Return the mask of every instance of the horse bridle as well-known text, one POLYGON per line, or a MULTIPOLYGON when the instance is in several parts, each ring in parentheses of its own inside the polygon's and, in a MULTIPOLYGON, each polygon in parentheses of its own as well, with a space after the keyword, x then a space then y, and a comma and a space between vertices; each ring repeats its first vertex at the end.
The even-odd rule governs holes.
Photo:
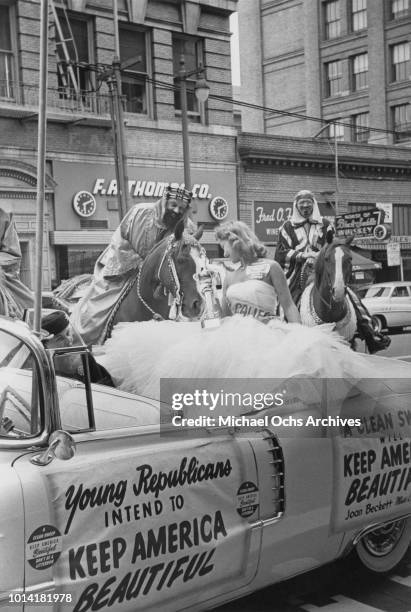
MULTIPOLYGON (((179 317, 184 296, 178 276, 174 261, 171 255, 176 241, 173 235, 167 239, 167 245, 160 262, 156 277, 160 284, 169 295, 169 302, 170 300, 170 295, 173 298, 170 311, 173 315, 168 317, 174 319, 179 317), (166 266, 170 277, 171 277, 171 286, 166 285, 161 277, 161 273, 164 266, 166 266)), ((140 284, 140 278, 142 269, 145 264, 146 259, 138 270, 136 291, 138 298, 147 310, 152 314, 154 319, 159 320, 164 320, 163 316, 155 311, 146 301, 141 295, 140 284)))
MULTIPOLYGON (((314 282, 314 289, 318 295, 322 303, 330 310, 332 309, 332 304, 333 300, 332 293, 331 291, 331 298, 329 303, 325 300, 318 289, 314 282)), ((325 270, 325 266, 324 269, 324 281, 330 281, 327 285, 327 286, 331 286, 331 282, 330 279, 329 275, 325 270)), ((345 292, 344 290, 345 296, 347 293, 347 286, 345 286, 345 292)), ((331 289, 332 291, 332 286, 331 289)))

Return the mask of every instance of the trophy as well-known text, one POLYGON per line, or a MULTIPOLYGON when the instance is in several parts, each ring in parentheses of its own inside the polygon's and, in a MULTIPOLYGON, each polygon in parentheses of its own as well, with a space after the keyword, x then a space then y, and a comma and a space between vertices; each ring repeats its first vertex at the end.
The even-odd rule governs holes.
POLYGON ((215 295, 213 283, 213 273, 205 265, 198 273, 196 277, 199 291, 203 298, 204 302, 204 309, 201 318, 201 326, 206 329, 215 328, 219 326, 221 322, 221 309, 215 295))

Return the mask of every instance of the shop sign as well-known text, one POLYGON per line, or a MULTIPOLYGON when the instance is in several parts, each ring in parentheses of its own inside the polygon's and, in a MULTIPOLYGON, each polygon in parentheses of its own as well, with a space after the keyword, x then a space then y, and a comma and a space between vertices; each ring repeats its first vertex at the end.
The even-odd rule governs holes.
POLYGON ((382 223, 384 212, 375 208, 370 210, 360 211, 336 216, 336 233, 340 236, 367 236, 379 239, 383 239, 387 237, 388 233, 382 223))
POLYGON ((377 209, 382 210, 384 213, 384 223, 392 223, 393 215, 393 204, 391 203, 377 202, 376 205, 377 209))
POLYGON ((401 266, 401 257, 400 242, 387 242, 387 266, 401 266))
POLYGON ((290 204, 267 202, 253 202, 253 224, 255 233, 261 242, 266 243, 274 243, 278 242, 278 238, 279 230, 282 224, 291 217, 292 211, 292 205, 290 204))
MULTIPOLYGON (((141 180, 128 180, 128 188, 129 194, 133 197, 149 197, 160 198, 163 194, 164 190, 170 183, 166 182, 141 180)), ((93 195, 110 196, 117 196, 118 192, 117 187, 117 181, 113 179, 100 178, 95 179, 92 191, 93 195)), ((213 197, 210 193, 210 188, 208 184, 194 184, 192 188, 193 198, 204 199, 209 199, 213 197)), ((171 185, 183 188, 185 184, 171 183, 171 185)))

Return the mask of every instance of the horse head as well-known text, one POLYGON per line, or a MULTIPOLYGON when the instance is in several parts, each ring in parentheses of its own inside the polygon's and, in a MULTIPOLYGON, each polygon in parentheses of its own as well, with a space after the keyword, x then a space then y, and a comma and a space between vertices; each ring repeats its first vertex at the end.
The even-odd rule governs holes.
MULTIPOLYGON (((178 223, 173 234, 166 237, 156 245, 148 255, 141 269, 140 290, 141 297, 153 311, 166 319, 169 314, 169 302, 172 301, 177 310, 177 314, 181 313, 185 317, 192 319, 198 318, 202 311, 203 303, 202 298, 198 291, 195 277, 205 253, 203 248, 195 238, 184 233, 184 223, 178 223)), ((169 318, 172 318, 172 311, 169 318)))
POLYGON ((345 300, 346 289, 351 277, 352 271, 352 259, 350 247, 353 237, 346 239, 333 238, 333 235, 327 235, 327 241, 321 250, 315 262, 315 285, 319 291, 326 299, 335 303, 340 303, 345 300))

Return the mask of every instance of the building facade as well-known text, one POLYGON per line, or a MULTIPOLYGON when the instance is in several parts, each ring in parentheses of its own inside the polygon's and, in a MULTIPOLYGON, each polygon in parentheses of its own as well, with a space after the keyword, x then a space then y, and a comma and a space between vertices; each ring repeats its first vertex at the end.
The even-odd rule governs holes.
POLYGON ((387 252, 387 242, 400 242, 402 261, 402 272, 404 280, 411 280, 411 208, 410 204, 411 180, 410 150, 406 147, 342 143, 338 144, 338 168, 339 172, 338 193, 336 190, 335 157, 332 153, 328 142, 313 139, 250 133, 242 133, 239 137, 239 156, 241 163, 239 187, 239 217, 252 227, 259 238, 268 246, 270 253, 274 253, 280 226, 290 216, 295 193, 302 189, 312 189, 318 200, 321 213, 334 221, 336 210, 339 214, 370 210, 380 208, 386 212, 385 221, 392 235, 382 238, 373 236, 355 239, 354 243, 364 255, 381 264, 381 268, 371 277, 359 270, 355 275, 357 282, 373 280, 399 280, 401 276, 401 266, 388 267, 387 252))
POLYGON ((409 0, 262 0, 258 2, 238 1, 241 86, 235 88, 235 99, 255 106, 235 105, 235 112, 241 115, 242 133, 239 138, 240 179, 239 188, 239 217, 253 226, 257 234, 274 253, 279 227, 290 214, 294 193, 303 188, 313 190, 317 195, 322 213, 330 217, 340 214, 373 209, 379 204, 392 213, 391 237, 384 239, 355 239, 362 252, 383 265, 377 273, 377 280, 411 279, 411 59, 411 10, 409 0), (399 242, 401 246, 401 266, 388 266, 387 242, 399 242))
POLYGON ((241 109, 242 129, 246 132, 312 137, 328 122, 339 121, 328 126, 328 135, 341 141, 411 146, 411 0, 262 0, 258 2, 239 0, 239 20, 241 85, 236 92, 237 99, 266 107, 266 111, 241 109), (302 117, 317 117, 322 121, 314 122, 302 117))
MULTIPOLYGON (((166 183, 184 183, 179 82, 177 78, 183 53, 187 72, 193 72, 204 65, 210 93, 207 103, 199 102, 194 94, 196 73, 187 79, 191 171, 194 194, 194 220, 205 225, 204 240, 212 256, 217 250, 212 229, 217 222, 215 198, 228 202, 227 219, 237 216, 237 183, 236 140, 231 103, 215 99, 212 95, 232 97, 230 58, 229 16, 236 8, 237 0, 118 0, 118 37, 121 67, 121 90, 125 124, 124 132, 128 180, 128 206, 143 201, 154 201, 160 197, 166 183)), ((50 2, 49 21, 47 105, 46 239, 44 243, 44 286, 49 287, 63 279, 92 269, 95 259, 108 242, 120 219, 114 156, 110 86, 116 43, 111 0, 56 0, 50 2)), ((34 280, 36 178, 39 83, 40 0, 0 0, 0 207, 13 214, 18 228, 23 254, 22 278, 30 287, 34 280)))

